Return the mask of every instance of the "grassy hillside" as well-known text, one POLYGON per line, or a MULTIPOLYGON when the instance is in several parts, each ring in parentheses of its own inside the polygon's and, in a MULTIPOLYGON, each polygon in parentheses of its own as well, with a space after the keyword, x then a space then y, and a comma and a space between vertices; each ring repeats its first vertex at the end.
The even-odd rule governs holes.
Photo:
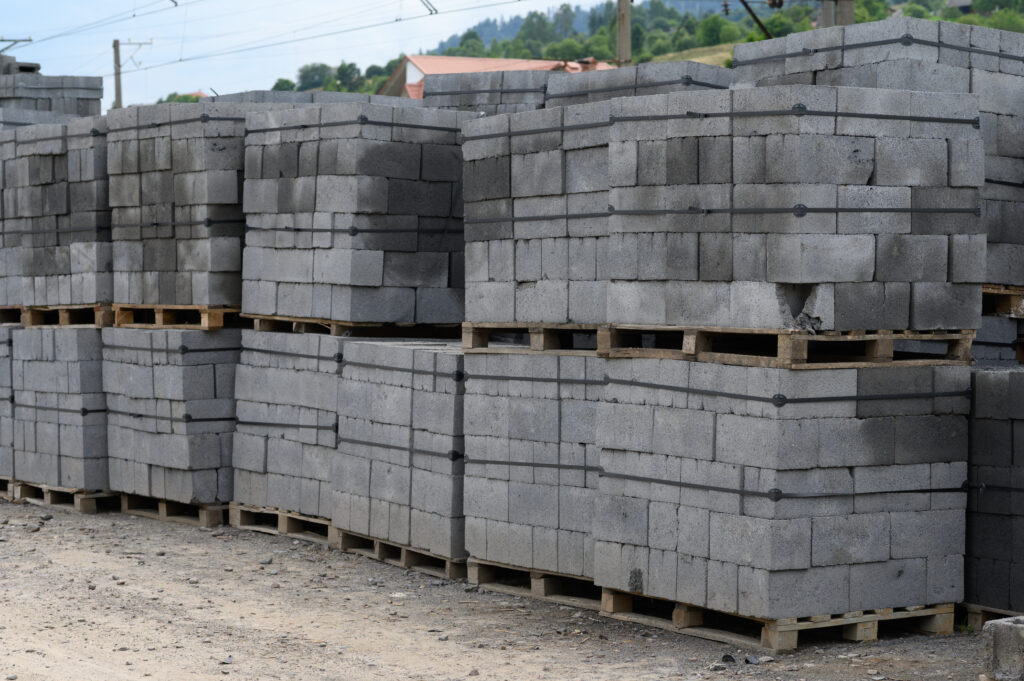
POLYGON ((666 54, 655 57, 652 61, 659 62, 687 60, 718 66, 723 66, 732 56, 733 43, 705 47, 700 47, 666 54))

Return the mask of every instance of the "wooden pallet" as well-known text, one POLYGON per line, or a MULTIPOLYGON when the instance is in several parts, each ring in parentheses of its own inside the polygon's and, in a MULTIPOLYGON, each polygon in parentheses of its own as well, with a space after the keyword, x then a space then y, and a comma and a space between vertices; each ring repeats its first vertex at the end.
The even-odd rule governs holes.
POLYGON ((937 331, 897 331, 883 330, 809 333, 796 330, 749 329, 614 324, 601 327, 597 333, 598 356, 612 358, 642 358, 675 359, 748 366, 795 369, 824 369, 887 366, 907 366, 966 365, 970 363, 971 347, 976 332, 972 330, 937 331), (928 341, 946 344, 944 355, 910 355, 899 352, 896 347, 898 341, 928 341))
POLYGON ((22 306, 0 306, 0 324, 22 324, 22 306))
POLYGON ((117 510, 116 500, 119 495, 109 492, 77 489, 37 484, 8 479, 9 495, 12 499, 40 505, 65 507, 84 514, 92 514, 102 511, 112 511, 117 510))
POLYGON ((462 324, 462 346, 465 353, 510 354, 529 354, 533 353, 582 355, 595 356, 597 352, 598 324, 532 324, 467 322, 462 324))
POLYGON ((125 328, 160 329, 215 330, 226 327, 236 328, 245 325, 240 316, 240 308, 230 307, 191 305, 158 305, 154 306, 122 304, 114 304, 114 326, 125 328))
POLYGON ((252 321, 254 330, 287 333, 315 333, 338 336, 418 338, 441 339, 458 337, 458 324, 379 323, 375 322, 349 322, 315 318, 242 314, 242 317, 252 321))
POLYGON ((23 308, 20 319, 23 326, 28 327, 58 326, 62 327, 71 326, 106 327, 111 326, 114 321, 114 314, 110 305, 97 304, 99 305, 80 305, 58 306, 28 307, 23 308))
POLYGON ((362 555, 395 566, 416 571, 442 579, 457 580, 466 578, 467 568, 465 560, 447 558, 425 551, 338 529, 332 525, 329 530, 330 535, 329 544, 343 551, 362 555))
POLYGON ((1024 286, 982 285, 982 310, 985 315, 1001 316, 1021 319, 1024 318, 1024 286))
POLYGON ((232 502, 229 509, 230 526, 237 528, 294 538, 317 543, 328 544, 330 520, 274 508, 260 507, 232 502))
POLYGON ((130 515, 203 527, 212 527, 224 524, 224 515, 227 508, 227 504, 188 504, 138 495, 128 494, 121 494, 121 512, 130 515))
POLYGON ((878 639, 879 623, 910 619, 920 633, 942 635, 953 633, 954 619, 954 605, 914 606, 850 612, 842 614, 768 620, 735 616, 691 605, 642 597, 610 589, 602 589, 601 615, 616 619, 660 628, 684 634, 744 647, 758 646, 775 651, 796 649, 800 632, 821 629, 837 629, 844 639, 854 641, 873 641, 878 639), (633 607, 638 601, 648 605, 654 603, 654 610, 633 607), (755 632, 760 629, 759 636, 749 635, 752 625, 755 632), (708 626, 713 619, 715 626, 708 626))
POLYGON ((1020 616, 1024 613, 974 604, 965 603, 961 606, 966 613, 966 624, 973 632, 980 633, 986 622, 993 620, 1020 616))
POLYGON ((543 600, 581 609, 600 610, 601 589, 593 584, 593 580, 589 578, 521 568, 493 562, 470 559, 468 563, 468 581, 472 584, 478 585, 481 589, 506 594, 543 600))

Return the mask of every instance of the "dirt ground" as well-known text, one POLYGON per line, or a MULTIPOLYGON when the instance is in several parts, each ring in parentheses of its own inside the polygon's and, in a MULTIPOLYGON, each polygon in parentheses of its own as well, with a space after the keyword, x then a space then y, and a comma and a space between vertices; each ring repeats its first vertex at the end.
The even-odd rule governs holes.
POLYGON ((0 680, 109 681, 124 679, 269 679, 326 680, 399 679, 445 681, 452 679, 509 680, 544 679, 633 680, 744 678, 797 680, 976 679, 983 666, 983 644, 979 634, 928 637, 898 633, 873 644, 818 640, 759 664, 746 664, 745 656, 769 654, 602 618, 593 612, 504 595, 480 592, 464 583, 449 582, 297 540, 225 528, 210 530, 118 514, 81 515, 61 509, 0 501, 0 680), (721 662, 729 654, 736 662, 721 662))

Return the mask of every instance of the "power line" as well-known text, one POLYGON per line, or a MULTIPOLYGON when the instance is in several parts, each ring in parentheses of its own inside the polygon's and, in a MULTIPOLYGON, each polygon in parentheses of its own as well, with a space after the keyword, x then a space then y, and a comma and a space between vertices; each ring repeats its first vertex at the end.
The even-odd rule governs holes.
MULTIPOLYGON (((204 1, 205 0, 178 0, 177 4, 168 7, 164 7, 139 14, 137 10, 133 10, 129 16, 121 16, 126 12, 120 12, 105 18, 101 19, 36 40, 33 44, 37 44, 51 40, 94 30, 140 17, 147 16, 173 10, 204 1)), ((156 0, 141 7, 150 7, 157 4, 163 4, 168 0, 156 0)))
POLYGON ((425 14, 374 23, 356 27, 321 33, 315 35, 244 47, 240 47, 213 53, 203 54, 124 71, 124 74, 151 70, 176 64, 230 55, 313 40, 391 25, 398 22, 411 21, 447 14, 452 14, 475 10, 519 3, 524 0, 499 0, 499 1, 448 10, 441 10, 432 14, 425 14))

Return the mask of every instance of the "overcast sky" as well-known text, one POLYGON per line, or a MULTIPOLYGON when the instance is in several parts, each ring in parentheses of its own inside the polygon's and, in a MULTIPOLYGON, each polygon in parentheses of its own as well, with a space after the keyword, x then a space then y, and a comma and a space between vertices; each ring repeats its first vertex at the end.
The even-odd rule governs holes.
MULTIPOLYGON (((32 2, 3 2, 3 37, 8 38, 33 37, 34 43, 20 44, 6 51, 20 60, 41 63, 43 74, 104 76, 104 111, 114 99, 112 40, 152 41, 152 46, 122 47, 124 103, 151 103, 171 92, 216 91, 221 93, 270 88, 278 77, 294 78, 299 65, 312 62, 356 62, 362 69, 373 63, 382 65, 402 52, 411 53, 434 48, 438 42, 487 18, 505 18, 556 7, 559 0, 426 0, 440 12, 430 17, 422 0, 380 0, 372 3, 337 0, 36 0, 32 2)), ((590 7, 601 0, 577 0, 572 4, 590 7)))

